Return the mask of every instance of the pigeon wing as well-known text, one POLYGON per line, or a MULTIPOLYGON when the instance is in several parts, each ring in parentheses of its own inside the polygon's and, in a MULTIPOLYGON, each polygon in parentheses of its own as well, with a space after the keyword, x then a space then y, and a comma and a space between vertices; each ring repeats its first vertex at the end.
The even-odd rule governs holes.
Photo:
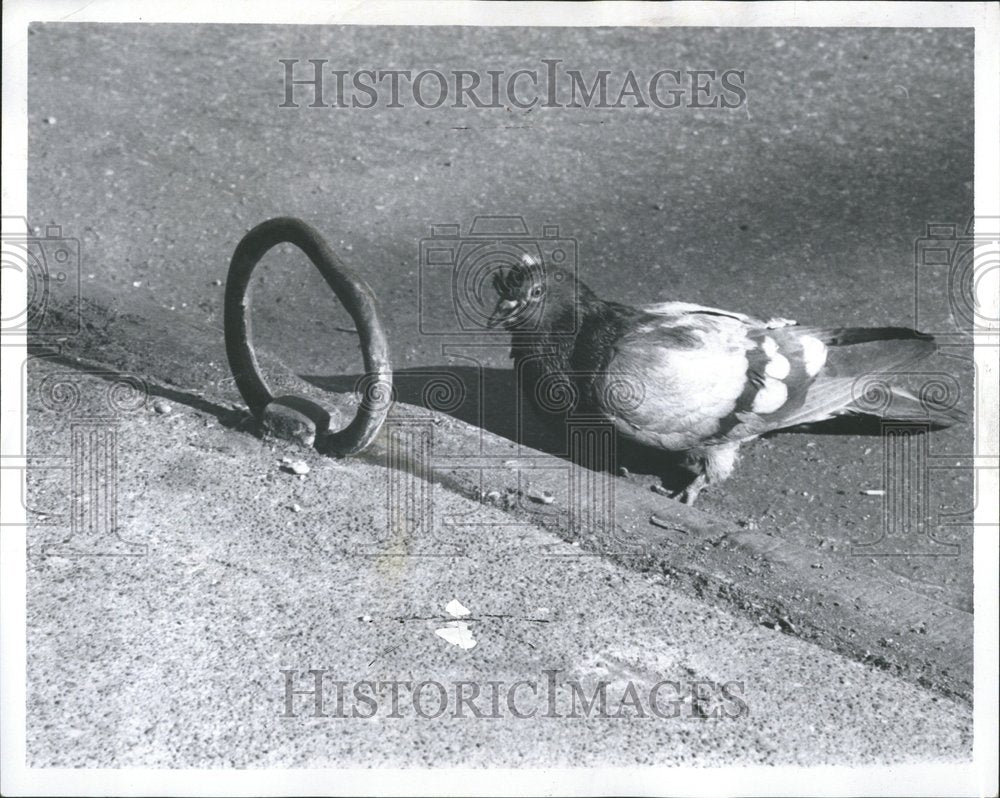
POLYGON ((747 354, 748 363, 747 384, 732 413, 722 421, 713 438, 717 441, 746 439, 772 430, 820 421, 848 412, 873 412, 873 407, 863 401, 865 392, 871 387, 906 397, 906 392, 891 386, 889 374, 933 353, 936 348, 933 338, 906 328, 812 328, 794 327, 783 329, 755 329, 748 334, 756 345, 747 354))
POLYGON ((751 328, 761 328, 774 329, 786 326, 793 326, 798 323, 793 320, 777 317, 765 321, 741 313, 685 302, 668 301, 643 307, 642 310, 653 315, 677 318, 691 314, 699 314, 736 319, 751 328))

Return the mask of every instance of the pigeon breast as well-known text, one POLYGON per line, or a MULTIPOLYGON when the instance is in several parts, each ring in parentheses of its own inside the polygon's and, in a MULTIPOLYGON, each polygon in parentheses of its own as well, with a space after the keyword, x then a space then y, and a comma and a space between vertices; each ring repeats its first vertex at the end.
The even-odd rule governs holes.
POLYGON ((692 314, 679 323, 677 319, 649 317, 634 326, 615 343, 601 387, 609 398, 605 405, 621 433, 643 443, 671 450, 689 449, 716 433, 721 420, 732 413, 746 386, 748 367, 747 351, 754 345, 747 337, 745 324, 739 319, 722 316, 702 317, 692 314), (627 398, 616 403, 615 398, 623 395, 627 398))

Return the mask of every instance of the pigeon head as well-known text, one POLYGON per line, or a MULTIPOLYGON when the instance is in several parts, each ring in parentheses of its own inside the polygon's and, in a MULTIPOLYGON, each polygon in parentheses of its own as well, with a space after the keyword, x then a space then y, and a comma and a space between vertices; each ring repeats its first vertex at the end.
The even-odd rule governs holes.
POLYGON ((537 330, 552 329, 559 325, 559 320, 568 314, 572 318, 580 290, 590 293, 575 277, 569 269, 555 265, 544 265, 526 253, 519 264, 505 270, 501 269, 493 273, 493 286, 498 295, 498 300, 488 323, 490 327, 501 326, 506 329, 537 330))

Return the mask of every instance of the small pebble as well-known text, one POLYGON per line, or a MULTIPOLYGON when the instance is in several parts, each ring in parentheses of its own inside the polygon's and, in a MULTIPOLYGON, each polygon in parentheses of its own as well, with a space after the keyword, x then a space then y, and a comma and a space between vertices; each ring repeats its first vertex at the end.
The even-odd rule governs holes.
POLYGON ((223 281, 219 279, 215 279, 212 284, 215 286, 221 286, 223 281))
POLYGON ((45 123, 49 125, 55 125, 57 121, 55 117, 46 117, 44 120, 45 123))
POLYGON ((153 404, 153 408, 157 414, 167 414, 171 412, 172 408, 170 404, 165 401, 161 399, 156 399, 153 404))
POLYGON ((282 463, 282 469, 293 474, 302 476, 309 473, 311 469, 304 461, 298 460, 300 461, 287 461, 282 463))
POLYGON ((296 503, 291 505, 291 510, 296 513, 300 513, 302 509, 300 505, 296 503))
POLYGON ((133 281, 132 285, 134 288, 138 288, 142 285, 141 281, 133 281))
POLYGON ((554 503, 554 496, 546 491, 530 489, 527 493, 528 498, 535 502, 548 505, 554 503))
POLYGON ((879 489, 867 489, 860 492, 864 495, 871 496, 885 496, 885 490, 879 489))

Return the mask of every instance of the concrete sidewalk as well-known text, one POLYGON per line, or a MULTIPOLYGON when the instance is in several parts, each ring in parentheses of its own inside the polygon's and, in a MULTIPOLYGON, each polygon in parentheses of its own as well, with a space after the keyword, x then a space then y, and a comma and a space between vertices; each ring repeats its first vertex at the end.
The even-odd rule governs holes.
POLYGON ((261 441, 226 425, 236 420, 174 401, 166 414, 162 399, 143 401, 110 378, 97 378, 42 359, 31 362, 29 393, 29 449, 36 465, 65 463, 76 425, 108 417, 107 396, 117 396, 115 441, 118 531, 123 540, 67 533, 70 470, 39 467, 29 471, 30 542, 28 588, 28 759, 31 766, 138 766, 525 765, 903 762, 968 758, 972 741, 971 709, 876 670, 683 596, 663 577, 640 575, 498 510, 433 485, 434 523, 409 540, 386 535, 387 469, 361 459, 343 462, 261 441), (403 685, 394 718, 389 685, 382 688, 373 718, 370 702, 356 696, 354 684, 360 682, 435 682, 420 691, 423 716, 442 710, 438 683, 447 696, 441 717, 421 717, 403 685), (285 691, 314 689, 312 669, 323 670, 326 717, 313 717, 315 696, 285 691), (467 697, 479 687, 479 719, 468 705, 457 711, 456 691, 467 697), (282 469, 282 457, 304 461, 311 470, 301 477, 282 469), (605 681, 606 712, 573 701, 592 698, 605 681), (464 622, 444 609, 454 598, 471 612, 464 622), (343 718, 337 716, 337 681, 346 682, 343 718), (477 525, 446 525, 448 515, 476 519, 477 525), (79 398, 68 411, 66 395, 79 398))

